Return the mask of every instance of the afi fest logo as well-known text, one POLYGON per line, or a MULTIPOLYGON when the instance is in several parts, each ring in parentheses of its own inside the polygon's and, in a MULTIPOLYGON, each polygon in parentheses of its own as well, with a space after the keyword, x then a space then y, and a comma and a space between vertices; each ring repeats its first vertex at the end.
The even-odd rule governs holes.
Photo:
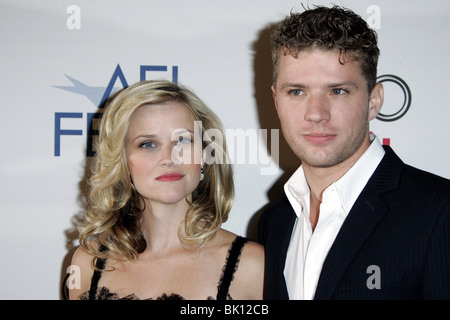
MULTIPOLYGON (((115 69, 111 78, 106 88, 89 86, 67 75, 65 76, 72 82, 73 86, 54 86, 57 88, 86 96, 97 108, 103 109, 105 103, 109 97, 117 88, 113 87, 119 79, 123 88, 129 87, 119 63, 115 69)), ((83 136, 83 129, 63 128, 63 119, 83 119, 85 115, 81 112, 55 112, 54 156, 58 158, 61 154, 61 136, 83 136)), ((86 125, 87 137, 86 156, 89 157, 95 155, 92 144, 94 136, 98 135, 98 130, 94 130, 94 120, 99 120, 102 114, 100 109, 95 112, 86 114, 86 125)), ((148 72, 168 72, 169 66, 153 65, 140 65, 140 81, 146 80, 148 72)), ((172 66, 172 82, 177 83, 178 79, 178 66, 172 66)))

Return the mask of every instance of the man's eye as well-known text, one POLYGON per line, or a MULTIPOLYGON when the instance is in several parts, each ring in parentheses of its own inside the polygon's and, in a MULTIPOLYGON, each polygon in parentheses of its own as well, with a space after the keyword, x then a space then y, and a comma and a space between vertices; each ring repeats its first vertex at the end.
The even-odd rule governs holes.
POLYGON ((302 92, 302 90, 300 89, 292 89, 294 90, 290 90, 288 93, 291 95, 295 95, 297 96, 301 94, 302 92))
POLYGON ((348 93, 347 90, 340 88, 336 88, 332 90, 332 93, 335 95, 342 95, 348 93))
POLYGON ((148 149, 156 147, 155 143, 151 141, 146 141, 148 142, 144 142, 139 145, 140 148, 148 149))

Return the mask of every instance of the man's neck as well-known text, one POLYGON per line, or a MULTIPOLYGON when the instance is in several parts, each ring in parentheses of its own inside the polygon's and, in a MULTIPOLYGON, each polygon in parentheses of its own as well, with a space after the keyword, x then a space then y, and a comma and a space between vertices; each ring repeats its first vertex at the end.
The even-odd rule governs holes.
POLYGON ((331 168, 312 168, 307 165, 303 164, 303 170, 304 170, 306 179, 310 188, 310 210, 309 217, 311 225, 313 232, 318 222, 320 211, 320 205, 322 201, 322 196, 325 189, 333 183, 341 178, 348 170, 331 170, 334 169, 339 169, 335 167, 331 168))
POLYGON ((310 220, 313 231, 314 230, 319 218, 320 210, 320 205, 322 201, 322 196, 325 189, 338 180, 355 164, 368 148, 371 143, 366 141, 354 154, 342 162, 332 167, 317 167, 311 166, 306 163, 303 163, 304 174, 310 189, 310 220))

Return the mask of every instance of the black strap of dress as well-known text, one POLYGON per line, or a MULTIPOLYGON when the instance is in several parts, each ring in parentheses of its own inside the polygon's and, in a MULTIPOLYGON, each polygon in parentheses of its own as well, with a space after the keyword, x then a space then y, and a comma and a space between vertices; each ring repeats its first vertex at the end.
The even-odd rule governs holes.
MULTIPOLYGON (((218 287, 217 300, 227 300, 229 288, 233 279, 238 266, 242 249, 246 242, 248 242, 248 239, 240 236, 237 236, 234 240, 228 252, 226 261, 220 281, 218 287)), ((89 300, 95 300, 98 288, 98 283, 102 275, 102 271, 105 267, 106 259, 98 258, 96 262, 96 269, 93 274, 90 287, 89 294, 89 300)), ((103 247, 99 250, 102 251, 107 249, 103 247)))
MULTIPOLYGON (((98 287, 98 283, 100 279, 102 274, 102 270, 105 268, 106 260, 106 259, 101 258, 97 258, 95 266, 96 266, 96 269, 95 269, 92 277, 91 284, 89 292, 89 300, 96 300, 97 289, 98 287)), ((107 250, 105 249, 107 248, 102 245, 100 247, 100 252, 107 250)))
POLYGON ((229 288, 234 277, 234 274, 237 269, 240 258, 241 252, 244 245, 249 239, 237 236, 233 242, 231 247, 228 253, 228 255, 224 270, 218 286, 217 300, 226 300, 228 295, 229 288))

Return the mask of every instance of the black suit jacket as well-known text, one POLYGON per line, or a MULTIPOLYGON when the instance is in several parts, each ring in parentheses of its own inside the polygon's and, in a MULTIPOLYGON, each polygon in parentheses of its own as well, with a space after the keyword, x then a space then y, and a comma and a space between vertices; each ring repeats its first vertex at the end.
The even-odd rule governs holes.
MULTIPOLYGON (((344 222, 324 262, 316 290, 314 299, 450 299, 450 180, 414 168, 403 163, 389 146, 384 146, 386 153, 376 170, 357 199, 344 222), (376 272, 379 276, 381 287, 370 289, 367 283, 376 272), (377 266, 379 271, 373 271, 370 266, 377 266)), ((287 250, 296 216, 287 198, 283 197, 268 207, 261 216, 259 228, 259 237, 266 250, 265 299, 289 299, 283 273, 285 264, 287 250)))

